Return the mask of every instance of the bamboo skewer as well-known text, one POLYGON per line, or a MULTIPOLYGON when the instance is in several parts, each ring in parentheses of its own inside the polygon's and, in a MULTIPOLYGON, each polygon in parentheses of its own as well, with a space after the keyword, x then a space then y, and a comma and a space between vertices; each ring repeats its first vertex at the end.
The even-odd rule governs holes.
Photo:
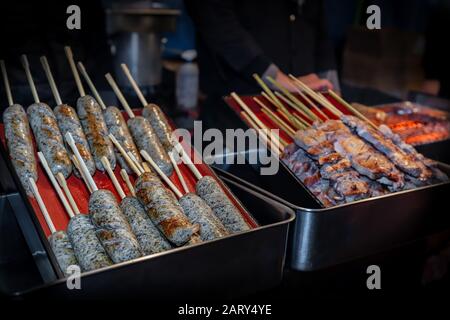
POLYGON ((177 196, 180 199, 183 195, 180 191, 167 176, 162 171, 145 150, 141 150, 140 152, 143 157, 146 161, 150 163, 151 167, 155 170, 166 183, 177 196))
POLYGON ((90 183, 89 185, 88 179, 85 175, 84 172, 81 171, 81 167, 76 156, 73 154, 71 158, 74 165, 79 172, 83 181, 85 184, 90 194, 91 193, 94 191, 91 188, 90 183))
POLYGON ((72 73, 74 77, 77 88, 79 92, 80 97, 82 97, 86 95, 85 91, 84 89, 79 75, 75 64, 72 51, 70 47, 69 46, 65 46, 64 48, 66 56, 68 60, 72 73))
MULTIPOLYGON (((266 129, 269 132, 271 141, 273 140, 277 140, 276 144, 280 145, 280 140, 283 140, 279 137, 276 137, 271 131, 253 112, 242 100, 234 91, 232 94, 231 92, 231 97, 238 103, 247 114, 255 123, 258 127, 262 129, 266 129)), ((282 142, 286 143, 285 141, 282 142)))
POLYGON ((135 117, 134 113, 123 95, 117 84, 109 72, 105 76, 107 80, 110 85, 121 103, 126 111, 130 118, 134 118, 135 117))
POLYGON ((122 63, 121 66, 122 69, 124 73, 128 79, 131 85, 138 97, 143 106, 144 107, 148 105, 148 103, 146 99, 136 82, 131 74, 131 73, 126 64, 122 63))
POLYGON ((40 194, 37 186, 35 181, 31 178, 29 178, 29 182, 36 199, 46 222, 50 230, 51 235, 52 234, 56 232, 56 229, 52 221, 45 205, 40 194))
MULTIPOLYGON (((275 94, 286 103, 303 116, 307 119, 312 122, 316 121, 307 114, 300 108, 297 107, 293 102, 289 100, 278 92, 275 93, 275 94)), ((302 123, 303 125, 307 125, 308 123, 304 120, 302 118, 302 123)))
POLYGON ((133 197, 137 196, 136 195, 135 190, 125 169, 121 169, 120 172, 120 174, 122 178, 125 182, 129 190, 133 197))
POLYGON ((261 101, 258 98, 254 97, 253 100, 258 104, 261 106, 262 110, 268 117, 285 131, 289 136, 293 137, 294 133, 295 135, 295 130, 290 127, 286 122, 277 115, 268 107, 261 101))
POLYGON ((70 132, 67 132, 65 136, 66 140, 68 144, 71 148, 73 152, 73 153, 78 161, 79 166, 81 170, 80 172, 82 172, 85 177, 87 182, 90 186, 92 191, 94 192, 98 190, 98 188, 92 177, 89 173, 89 171, 81 156, 81 155, 70 132))
POLYGON ((63 190, 75 214, 80 214, 80 211, 75 201, 64 177, 61 172, 58 172, 56 176, 56 178, 59 184, 63 190))
POLYGON ((144 162, 142 163, 143 171, 146 172, 152 172, 152 171, 146 162, 144 162))
POLYGON ((317 93, 321 100, 323 101, 323 105, 325 105, 329 110, 340 118, 343 114, 340 110, 335 107, 323 94, 319 92, 320 93, 317 93))
POLYGON ((51 170, 42 152, 38 152, 38 156, 42 165, 54 188, 58 196, 64 207, 70 218, 72 218, 74 215, 72 208, 68 202, 60 186, 56 180, 54 175, 51 170))
POLYGON ((184 191, 185 193, 189 193, 190 191, 182 174, 174 157, 172 151, 168 153, 168 154, 173 166, 177 176, 181 183, 184 191))
POLYGON ((127 154, 129 158, 133 161, 134 165, 138 168, 141 173, 148 172, 143 166, 143 162, 142 164, 140 163, 139 162, 134 155, 134 154, 129 151, 128 150, 127 154))
POLYGON ((137 167, 135 163, 130 157, 113 134, 109 134, 109 137, 110 139, 126 161, 129 166, 138 177, 141 173, 142 173, 140 169, 137 167))
POLYGON ((273 145, 269 139, 266 133, 262 129, 258 128, 258 126, 253 120, 246 112, 242 111, 241 116, 249 123, 250 127, 254 129, 256 132, 257 137, 259 137, 268 148, 270 148, 271 152, 275 153, 278 157, 280 153, 280 148, 273 145))
POLYGON ((124 199, 126 196, 117 178, 114 173, 108 160, 104 155, 101 159, 102 164, 105 168, 107 172, 107 173, 111 180, 113 184, 121 199, 124 199))
POLYGON ((181 155, 183 162, 184 163, 185 163, 194 175, 198 181, 199 180, 200 180, 203 176, 196 167, 180 143, 176 143, 175 146, 175 148, 179 155, 181 155))
POLYGON ((87 83, 92 93, 99 104, 103 110, 106 110, 106 106, 103 100, 97 90, 86 70, 82 62, 78 62, 78 68, 80 71, 80 72, 87 83))
POLYGON ((37 92, 35 84, 32 77, 28 60, 26 55, 22 55, 21 58, 22 64, 26 74, 27 80, 29 84, 32 94, 33 98, 35 103, 40 103, 39 97, 37 92))
POLYGON ((0 62, 1 70, 5 88, 6 93, 9 106, 11 106, 14 104, 11 90, 10 85, 8 78, 5 64, 4 60, 0 60, 0 62))
POLYGON ((56 105, 62 105, 63 103, 58 90, 52 73, 48 62, 46 57, 41 55, 40 60, 47 78, 53 95, 56 102, 56 105))
POLYGON ((277 111, 281 113, 286 119, 295 129, 299 129, 303 128, 303 125, 299 125, 295 119, 292 116, 287 108, 283 106, 283 108, 281 108, 276 104, 273 101, 265 92, 262 92, 261 95, 274 105, 277 109, 277 111))
POLYGON ((328 90, 329 94, 336 100, 343 105, 348 109, 356 116, 360 118, 361 120, 365 121, 371 125, 374 128, 378 130, 378 127, 370 120, 366 117, 350 104, 347 102, 333 91, 334 90, 328 90))
MULTIPOLYGON (((303 112, 307 114, 309 118, 310 118, 314 121, 324 121, 319 117, 307 107, 299 100, 293 95, 285 88, 279 83, 271 77, 267 77, 268 81, 269 81, 279 89, 296 107, 294 107, 298 112, 300 108, 303 112)), ((276 96, 280 97, 280 94, 276 96)))
POLYGON ((283 105, 274 94, 273 92, 256 73, 252 75, 254 78, 261 87, 270 98, 273 104, 277 105, 278 107, 283 109, 284 107, 283 105))

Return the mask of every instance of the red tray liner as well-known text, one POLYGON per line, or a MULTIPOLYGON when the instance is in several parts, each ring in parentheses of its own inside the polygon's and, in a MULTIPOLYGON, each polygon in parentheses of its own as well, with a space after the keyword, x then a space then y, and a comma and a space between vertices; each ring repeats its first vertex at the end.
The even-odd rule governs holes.
MULTIPOLYGON (((38 177, 37 186, 49 213, 56 230, 65 230, 70 219, 43 168, 38 161, 35 141, 33 136, 33 142, 35 149, 35 154, 38 164, 38 177)), ((88 190, 83 181, 72 174, 67 180, 68 186, 76 202, 81 213, 88 213, 88 203, 90 195, 88 190)), ((215 174, 208 165, 202 163, 195 165, 202 175, 209 175, 215 177, 218 182, 222 187, 227 195, 240 211, 243 216, 252 228, 258 227, 249 214, 231 193, 231 192, 215 174)), ((106 189, 111 191, 120 203, 120 198, 107 174, 97 170, 93 177, 99 189, 106 189)), ((50 236, 50 231, 37 202, 34 197, 27 197, 46 236, 50 236)), ((191 192, 195 192, 195 187, 196 181, 195 177, 184 163, 180 163, 179 167, 188 187, 191 192)), ((120 174, 120 166, 117 165, 114 172, 120 184, 127 195, 131 195, 127 187, 120 174)), ((178 188, 183 193, 185 192, 174 170, 170 179, 178 188)), ((0 138, 7 151, 4 128, 3 124, 0 124, 0 138)), ((182 145, 189 155, 196 154, 193 148, 182 141, 182 145)), ((130 174, 130 179, 133 184, 136 178, 135 174, 130 174)), ((142 111, 141 109, 134 110, 136 115, 140 115, 142 111)), ((128 119, 127 113, 123 112, 125 119, 128 119)), ((201 159, 197 153, 196 158, 201 159)))
MULTIPOLYGON (((293 142, 292 138, 281 128, 269 118, 266 114, 261 111, 261 107, 252 99, 256 97, 272 110, 276 113, 274 107, 267 99, 262 96, 251 96, 245 95, 247 96, 239 96, 249 108, 254 112, 258 119, 262 121, 268 128, 273 129, 279 129, 281 138, 283 138, 286 142, 291 143, 293 142)), ((241 119, 243 121, 250 127, 250 125, 240 114, 243 110, 234 99, 230 96, 226 96, 224 99, 227 104, 232 108, 241 119)), ((345 114, 352 114, 349 110, 343 106, 331 96, 327 93, 323 93, 326 98, 338 109, 345 114)), ((337 119, 337 117, 327 109, 319 106, 322 112, 332 119, 337 119)), ((280 102, 290 111, 298 114, 294 109, 282 101, 280 102)), ((298 95, 293 94, 297 97, 296 98, 303 102, 307 106, 309 106, 308 102, 298 95)), ((313 107, 309 109, 319 116, 318 112, 315 111, 313 107)), ((284 118, 281 116, 282 120, 284 118)))

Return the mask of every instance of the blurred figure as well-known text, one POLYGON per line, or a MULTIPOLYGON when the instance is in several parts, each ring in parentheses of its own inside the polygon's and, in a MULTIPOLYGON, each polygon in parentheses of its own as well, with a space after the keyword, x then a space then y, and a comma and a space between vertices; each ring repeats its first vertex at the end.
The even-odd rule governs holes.
POLYGON ((448 22, 450 19, 450 0, 437 0, 435 3, 430 14, 428 25, 426 32, 426 44, 424 58, 424 66, 426 79, 422 87, 423 92, 433 95, 438 95, 444 98, 450 99, 450 63, 448 58, 450 55, 450 48, 446 42, 446 36, 445 31, 448 30, 448 22))
POLYGON ((333 83, 338 84, 332 47, 327 38, 324 17, 323 0, 247 0, 243 1, 229 0, 185 0, 186 7, 194 23, 197 33, 197 44, 201 91, 206 94, 209 101, 204 107, 205 111, 217 113, 217 107, 220 97, 234 91, 238 93, 256 93, 261 91, 251 75, 255 73, 263 77, 271 76, 291 90, 294 90, 287 74, 293 74, 315 90, 333 88, 333 83), (321 74, 326 74, 329 79, 322 78, 321 74))

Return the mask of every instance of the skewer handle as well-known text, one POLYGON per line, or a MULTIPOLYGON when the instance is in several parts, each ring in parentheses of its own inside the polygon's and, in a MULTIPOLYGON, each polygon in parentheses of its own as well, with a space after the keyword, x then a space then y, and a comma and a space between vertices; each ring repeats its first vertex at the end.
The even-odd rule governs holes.
POLYGON ((67 132, 65 136, 67 142, 71 148, 78 161, 80 168, 88 182, 92 191, 96 191, 99 189, 98 188, 91 175, 90 174, 88 169, 84 161, 81 156, 79 151, 75 144, 75 142, 70 132, 67 132))
POLYGON ((56 176, 56 178, 59 184, 63 190, 66 195, 66 196, 70 203, 75 214, 80 214, 80 211, 75 201, 64 177, 61 172, 58 172, 56 176))
POLYGON ((11 90, 8 78, 5 64, 4 60, 0 60, 0 62, 1 70, 5 88, 6 93, 9 106, 11 106, 14 104, 11 90))
POLYGON ((80 72, 87 83, 89 87, 95 98, 100 105, 103 110, 107 109, 106 108, 106 106, 103 100, 99 94, 96 88, 86 70, 82 62, 78 62, 78 67, 80 71, 80 72))
POLYGON ((39 103, 40 102, 38 94, 32 77, 28 60, 26 55, 24 53, 21 57, 22 64, 26 74, 27 80, 29 84, 35 103, 39 103))
POLYGON ((128 175, 128 174, 125 169, 121 169, 120 172, 122 178, 125 182, 130 192, 134 197, 136 196, 134 187, 133 186, 128 175))
POLYGON ((172 151, 168 153, 169 156, 176 173, 176 174, 182 185, 183 189, 185 193, 189 193, 190 191, 182 174, 175 159, 174 158, 172 151))
POLYGON ((144 159, 149 162, 152 167, 160 176, 166 183, 176 195, 180 198, 183 196, 182 194, 179 190, 173 183, 162 171, 153 160, 150 156, 145 150, 141 150, 140 152, 144 159))
POLYGON ((39 206, 41 211, 52 234, 56 232, 56 229, 52 221, 45 205, 40 194, 35 181, 31 178, 29 178, 29 182, 31 187, 39 206))
POLYGON ((80 95, 82 97, 86 95, 77 69, 74 60, 72 51, 70 47, 69 46, 65 46, 64 48, 66 56, 68 60, 73 76, 80 95))
POLYGON ((142 173, 135 163, 130 157, 127 153, 123 148, 119 142, 115 137, 113 134, 109 134, 109 136, 111 140, 115 146, 119 151, 126 161, 129 166, 138 177, 141 173, 142 173))
POLYGON ((177 151, 181 156, 183 161, 188 167, 197 179, 198 180, 202 178, 203 176, 198 170, 195 166, 191 159, 189 157, 184 149, 181 145, 180 143, 176 143, 175 146, 175 148, 177 151))
POLYGON ((83 181, 85 184, 89 192, 89 193, 93 193, 93 191, 89 183, 88 179, 85 175, 83 171, 82 171, 77 158, 75 155, 71 155, 73 156, 71 158, 74 165, 79 172, 83 181))
POLYGON ((52 73, 48 62, 46 57, 41 55, 40 60, 47 78, 53 95, 55 99, 57 105, 61 105, 62 101, 58 90, 52 73))
POLYGON ((143 106, 144 107, 148 105, 148 103, 139 87, 131 74, 131 73, 126 64, 122 63, 121 66, 122 69, 124 73, 128 79, 130 83, 137 95, 139 99, 143 106))
POLYGON ((124 199, 126 196, 119 182, 114 173, 108 160, 104 155, 101 159, 102 164, 105 168, 109 176, 113 183, 113 184, 117 191, 121 199, 124 199))
POLYGON ((143 166, 143 164, 141 165, 132 152, 128 151, 127 154, 130 159, 131 159, 135 166, 139 169, 140 173, 139 175, 147 171, 143 166))
POLYGON ((131 108, 120 90, 117 84, 109 72, 105 76, 108 82, 112 88, 116 95, 119 100, 123 106, 125 110, 128 114, 130 118, 134 118, 135 116, 131 108))
POLYGON ((54 188, 64 207, 70 218, 74 217, 74 213, 72 209, 64 195, 59 184, 57 182, 42 152, 38 152, 38 156, 42 165, 44 168, 54 188))

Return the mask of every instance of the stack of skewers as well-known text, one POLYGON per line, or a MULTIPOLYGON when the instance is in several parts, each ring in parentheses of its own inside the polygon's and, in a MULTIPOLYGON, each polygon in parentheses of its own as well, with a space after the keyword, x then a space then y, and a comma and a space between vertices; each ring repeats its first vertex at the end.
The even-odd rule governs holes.
POLYGON ((50 245, 63 275, 70 275, 70 265, 78 265, 83 272, 93 270, 178 247, 216 239, 253 228, 257 225, 230 196, 213 176, 201 174, 182 145, 172 137, 172 129, 165 115, 157 105, 148 103, 125 65, 122 68, 143 105, 143 116, 135 115, 111 75, 105 75, 130 118, 126 121, 120 110, 112 105, 107 108, 82 63, 78 63, 78 68, 95 97, 86 94, 70 48, 66 46, 66 54, 80 95, 75 108, 63 103, 46 57, 42 57, 41 62, 57 105, 53 110, 46 104, 40 101, 26 56, 22 56, 22 61, 35 103, 25 111, 20 105, 14 104, 6 70, 5 62, 0 62, 9 105, 3 114, 5 140, 17 175, 32 203, 38 207, 47 226, 50 245), (45 176, 39 174, 39 164, 43 168, 68 218, 68 225, 58 226, 53 222, 63 213, 54 214, 52 199, 43 198, 41 192, 49 193, 45 176), (83 197, 74 194, 74 181, 83 181, 89 193, 88 202, 83 204, 83 197), (180 170, 178 162, 179 158, 197 180, 194 193, 185 180, 193 178, 180 170), (182 185, 182 191, 172 182, 177 181, 182 185), (38 150, 39 163, 36 161, 35 144, 38 150), (114 190, 104 189, 112 183, 114 190), (87 212, 82 212, 81 208, 87 208, 87 212))
POLYGON ((235 93, 231 93, 231 97, 237 105, 237 109, 243 120, 252 128, 256 130, 259 137, 274 155, 278 155, 282 160, 295 174, 306 188, 310 190, 325 208, 367 198, 379 196, 389 193, 448 181, 448 177, 438 167, 438 163, 426 158, 396 135, 386 126, 377 126, 333 91, 328 89, 328 98, 323 94, 312 90, 299 80, 291 75, 292 83, 296 89, 296 94, 292 93, 271 77, 266 80, 279 90, 273 92, 259 76, 253 75, 263 90, 260 97, 253 97, 249 104, 235 93), (277 133, 269 129, 278 129, 277 133))

